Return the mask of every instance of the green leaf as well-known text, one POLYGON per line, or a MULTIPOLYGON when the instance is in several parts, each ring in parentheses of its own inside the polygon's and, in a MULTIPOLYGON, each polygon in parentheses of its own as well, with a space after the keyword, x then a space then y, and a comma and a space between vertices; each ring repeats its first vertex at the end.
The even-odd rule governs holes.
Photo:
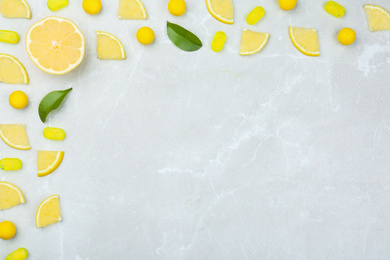
POLYGON ((43 124, 46 120, 46 118, 50 112, 58 108, 59 107, 66 96, 72 89, 73 88, 69 88, 69 89, 61 91, 54 91, 47 94, 42 100, 39 105, 38 112, 39 112, 39 116, 43 124))
POLYGON ((178 25, 173 23, 167 22, 167 32, 168 36, 170 39, 176 46, 185 51, 194 51, 198 50, 202 47, 202 43, 198 37, 191 32, 182 27, 178 25))

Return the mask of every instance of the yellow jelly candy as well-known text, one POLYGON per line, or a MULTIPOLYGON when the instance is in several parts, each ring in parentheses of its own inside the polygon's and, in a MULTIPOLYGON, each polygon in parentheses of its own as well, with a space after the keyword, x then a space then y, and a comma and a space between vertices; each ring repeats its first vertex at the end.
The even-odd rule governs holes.
POLYGON ((211 46, 211 49, 216 52, 220 52, 223 48, 226 40, 226 35, 223 31, 219 31, 215 33, 211 46))
POLYGON ((260 19, 262 19, 265 14, 265 11, 263 7, 259 6, 257 6, 247 15, 246 20, 249 25, 253 25, 257 23, 260 19))
POLYGON ((28 256, 28 251, 24 248, 20 248, 16 250, 10 254, 6 257, 6 260, 25 260, 28 256))
POLYGON ((48 0, 47 4, 48 8, 52 11, 56 11, 65 7, 68 5, 68 0, 48 0))
POLYGON ((333 1, 329 1, 325 4, 324 8, 328 13, 338 18, 344 16, 345 12, 345 8, 337 3, 333 1))
POLYGON ((24 92, 20 91, 13 91, 9 97, 9 102, 12 107, 16 109, 22 109, 27 106, 28 102, 28 98, 26 94, 24 92))
POLYGON ((5 158, 0 160, 0 169, 7 171, 18 170, 22 168, 22 162, 20 159, 16 158, 5 158))
POLYGON ((65 137, 65 131, 59 128, 46 127, 43 131, 43 136, 48 139, 55 140, 59 140, 59 141, 64 139, 65 137))
POLYGON ((0 30, 0 41, 2 42, 15 44, 19 42, 19 35, 15 32, 14 31, 0 30))

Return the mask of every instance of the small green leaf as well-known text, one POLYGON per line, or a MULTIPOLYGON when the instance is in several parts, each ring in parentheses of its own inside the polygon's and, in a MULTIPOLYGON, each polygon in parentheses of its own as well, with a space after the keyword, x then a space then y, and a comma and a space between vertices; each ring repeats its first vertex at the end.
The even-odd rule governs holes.
POLYGON ((182 27, 178 25, 173 23, 167 22, 167 32, 168 36, 170 39, 176 46, 185 51, 194 51, 198 50, 202 47, 202 43, 198 37, 191 32, 182 27))
POLYGON ((61 91, 54 91, 47 94, 42 100, 39 105, 38 109, 40 118, 43 123, 46 121, 46 118, 50 112, 58 108, 61 104, 65 97, 72 89, 73 88, 69 88, 69 89, 61 91))

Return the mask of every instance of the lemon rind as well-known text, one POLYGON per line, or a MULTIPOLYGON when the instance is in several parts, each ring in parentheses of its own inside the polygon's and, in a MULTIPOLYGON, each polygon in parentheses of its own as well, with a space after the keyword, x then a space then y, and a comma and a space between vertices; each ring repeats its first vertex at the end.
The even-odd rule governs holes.
POLYGON ((55 16, 50 16, 38 21, 31 26, 28 31, 26 35, 25 46, 26 44, 26 50, 29 56, 36 66, 41 70, 47 73, 55 75, 62 75, 67 73, 71 71, 77 67, 79 65, 80 65, 84 58, 85 54, 85 40, 84 36, 81 31, 75 23, 70 20, 66 18, 55 16), (48 69, 44 68, 39 64, 38 59, 34 58, 28 47, 31 42, 30 36, 32 29, 39 25, 42 25, 46 20, 53 19, 53 18, 59 20, 60 22, 65 21, 69 22, 74 28, 77 33, 81 36, 82 40, 82 46, 78 49, 80 50, 82 54, 79 59, 76 63, 70 65, 66 70, 60 71, 56 71, 52 69, 48 69))

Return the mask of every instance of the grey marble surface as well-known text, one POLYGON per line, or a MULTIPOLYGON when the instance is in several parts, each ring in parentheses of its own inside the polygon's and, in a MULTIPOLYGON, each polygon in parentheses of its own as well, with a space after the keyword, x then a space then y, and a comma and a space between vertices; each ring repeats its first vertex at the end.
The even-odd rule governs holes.
POLYGON ((390 2, 377 0, 364 1, 340 0, 347 10, 346 16, 340 19, 333 18, 322 9, 323 1, 300 0, 293 12, 280 11, 276 1, 235 1, 235 25, 221 24, 209 15, 204 1, 187 0, 187 13, 181 17, 173 17, 167 12, 166 1, 143 1, 149 17, 144 21, 117 20, 117 1, 103 0, 103 12, 93 17, 82 11, 80 0, 70 2, 68 7, 54 13, 47 8, 45 0, 28 0, 32 10, 32 19, 7 19, 0 17, 1 29, 16 30, 22 37, 18 45, 0 44, 0 52, 14 55, 24 64, 30 77, 29 86, 0 84, 0 123, 25 123, 32 147, 30 151, 17 151, 0 142, 0 157, 18 157, 24 161, 23 170, 14 173, 0 172, 0 180, 14 183, 24 192, 26 203, 0 213, 0 220, 11 220, 17 225, 18 233, 14 239, 7 241, 0 240, 0 259, 19 247, 27 247, 33 260, 156 259, 343 259, 390 259, 390 76, 390 32, 369 33, 363 4, 379 4, 390 11, 390 2), (40 71, 29 58, 24 47, 24 37, 31 23, 50 15, 66 17, 76 22, 86 37, 86 55, 82 64, 72 72, 62 76, 53 76, 40 71), (288 35, 289 25, 318 28, 321 55, 316 58, 304 56, 292 44, 288 35), (128 58, 124 61, 101 61, 96 58, 96 30, 107 31, 117 36, 123 43, 128 58), (182 52, 171 43, 166 34, 166 20, 180 24, 198 35, 205 46, 195 53, 182 52), (43 199, 57 192, 60 196, 63 222, 37 230, 34 221, 36 208, 43 199), (269 44, 259 53, 249 57, 238 56, 240 33, 243 28, 270 33, 269 44), (40 100, 48 91, 74 87, 61 108, 51 114, 46 125, 40 122, 37 111, 40 100), (43 178, 37 178, 36 151, 43 150, 65 150, 64 163, 52 174, 43 178), (17 111, 8 105, 8 96, 14 90, 24 90, 31 100, 26 110, 17 111), (142 46, 135 40, 135 32, 142 26, 149 26, 156 32, 156 40, 151 46, 142 46), (342 27, 352 27, 357 33, 357 41, 351 46, 341 46, 335 37, 342 27), (44 139, 41 132, 45 126, 61 127, 66 131, 67 137, 62 143, 44 139), (263 5, 267 15, 255 27, 245 24, 245 16, 255 5, 263 5), (213 35, 218 30, 224 30, 229 38, 222 53, 212 53, 210 46, 213 35))

